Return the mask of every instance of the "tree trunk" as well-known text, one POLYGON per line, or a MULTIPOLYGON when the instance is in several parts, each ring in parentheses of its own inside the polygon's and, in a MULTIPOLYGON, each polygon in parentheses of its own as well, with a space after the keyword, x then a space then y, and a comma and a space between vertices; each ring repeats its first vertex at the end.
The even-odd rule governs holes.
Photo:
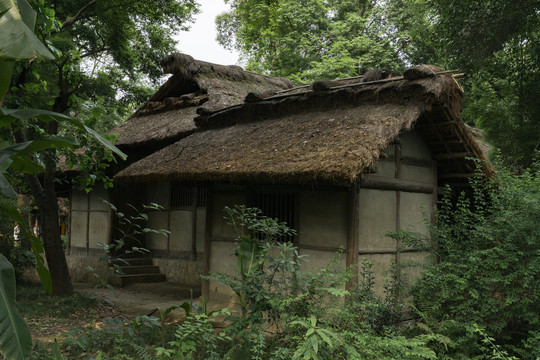
POLYGON ((33 194, 36 199, 41 198, 37 202, 40 216, 46 261, 52 278, 52 296, 68 296, 73 294, 73 289, 65 255, 60 231, 58 202, 53 182, 53 184, 46 184, 46 186, 41 194, 33 194))
MULTIPOLYGON (((52 296, 68 296, 73 294, 73 289, 65 255, 63 247, 63 243, 60 235, 59 212, 57 196, 55 190, 55 173, 56 167, 55 154, 55 150, 51 149, 43 153, 45 161, 45 171, 42 175, 41 181, 37 174, 25 174, 24 178, 31 191, 39 211, 45 254, 52 281, 52 296)), ((17 143, 26 141, 26 136, 20 131, 16 131, 14 135, 17 143)), ((53 133, 57 132, 52 129, 53 133)))

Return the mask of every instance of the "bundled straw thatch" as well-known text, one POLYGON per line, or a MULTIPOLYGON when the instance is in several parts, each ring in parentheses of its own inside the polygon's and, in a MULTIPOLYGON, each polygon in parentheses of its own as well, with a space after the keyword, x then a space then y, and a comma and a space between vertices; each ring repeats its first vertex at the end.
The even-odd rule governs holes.
MULTIPOLYGON (((463 92, 451 74, 436 75, 441 69, 429 66, 415 68, 413 81, 402 77, 370 82, 353 81, 329 83, 314 90, 305 88, 209 113, 201 113, 196 121, 201 130, 133 164, 116 175, 116 179, 123 182, 138 182, 171 180, 305 184, 324 183, 346 186, 356 181, 367 168, 378 160, 380 153, 404 131, 416 128, 430 148, 438 164, 439 178, 445 181, 462 182, 476 173, 476 163, 468 158, 486 159, 482 151, 458 116, 463 92), (426 76, 419 76, 418 72, 424 72, 426 76)), ((491 168, 485 164, 484 174, 491 174, 491 168)))
POLYGON ((127 120, 110 132, 119 134, 115 145, 125 148, 147 146, 157 148, 187 135, 195 131, 196 127, 193 121, 197 111, 202 112, 211 112, 229 106, 242 103, 247 94, 251 92, 273 92, 294 87, 290 81, 280 78, 274 78, 245 71, 237 66, 223 66, 195 60, 190 55, 180 54, 174 54, 162 60, 163 72, 173 74, 162 87, 138 110, 127 120))

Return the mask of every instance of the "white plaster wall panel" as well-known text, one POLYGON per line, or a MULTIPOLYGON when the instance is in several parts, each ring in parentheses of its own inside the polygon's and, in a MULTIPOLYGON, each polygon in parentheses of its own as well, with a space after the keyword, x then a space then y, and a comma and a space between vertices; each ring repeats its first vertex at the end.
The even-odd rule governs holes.
POLYGON ((177 210, 175 211, 170 211, 170 231, 171 231, 169 244, 170 250, 177 251, 191 251, 192 235, 192 215, 191 210, 177 210))
POLYGON ((73 212, 75 210, 80 211, 86 211, 88 208, 88 196, 87 192, 74 190, 71 195, 71 208, 73 212))
POLYGON ((237 274, 238 270, 237 257, 235 253, 237 249, 237 242, 228 242, 216 241, 211 243, 211 254, 210 259, 211 267, 210 272, 218 272, 228 274, 237 274))
POLYGON ((362 268, 362 264, 364 260, 372 264, 371 270, 375 279, 374 281, 375 283, 373 289, 376 294, 380 296, 384 296, 384 289, 385 279, 389 278, 388 272, 395 261, 395 254, 375 254, 373 255, 360 255, 358 268, 359 282, 361 284, 363 271, 362 268))
POLYGON ((89 218, 89 248, 94 249, 101 249, 95 242, 100 242, 106 244, 110 242, 111 232, 111 215, 107 212, 91 212, 89 218))
POLYGON ((400 226, 401 230, 413 231, 425 235, 429 235, 429 229, 426 223, 430 221, 432 212, 431 203, 432 205, 432 195, 428 194, 401 192, 400 195, 400 226))
POLYGON ((247 200, 245 192, 218 192, 214 194, 214 199, 212 217, 212 231, 211 236, 215 238, 221 239, 225 238, 232 239, 236 238, 236 234, 233 227, 227 223, 227 222, 224 218, 225 214, 224 211, 225 206, 233 207, 235 205, 243 205, 247 203, 247 200))
POLYGON ((302 272, 307 273, 316 273, 324 268, 328 269, 332 268, 337 271, 346 271, 346 254, 344 253, 340 254, 331 252, 305 249, 300 249, 300 255, 306 255, 302 262, 301 268, 302 272), (334 258, 336 261, 335 266, 333 263, 334 258))
MULTIPOLYGON (((212 243, 211 247, 210 266, 210 273, 220 273, 234 275, 238 275, 238 267, 237 262, 238 258, 235 254, 235 250, 237 249, 237 244, 232 242, 221 242, 217 241, 212 243)), ((230 287, 222 284, 215 281, 211 280, 209 284, 209 300, 213 301, 228 302, 236 303, 236 296, 230 287)))
POLYGON ((406 157, 410 157, 419 159, 430 160, 431 158, 431 153, 429 149, 419 134, 415 131, 410 131, 403 133, 399 136, 402 146, 402 156, 406 157))
POLYGON ((315 192, 307 191, 300 192, 300 202, 299 221, 300 227, 299 238, 300 244, 306 244, 314 246, 322 246, 333 247, 346 246, 347 241, 348 221, 349 214, 347 212, 349 206, 349 202, 347 198, 348 192, 344 191, 319 191, 315 192))
POLYGON ((197 252, 202 253, 204 250, 205 233, 206 219, 206 208, 198 208, 197 211, 197 242, 196 244, 197 248, 197 252))
POLYGON ((379 176, 393 178, 395 177, 395 161, 391 160, 384 159, 380 159, 377 164, 376 167, 376 171, 374 174, 370 174, 370 175, 375 176, 379 176))
MULTIPOLYGON (((153 211, 148 213, 148 221, 146 227, 156 230, 165 229, 163 230, 168 230, 168 211, 153 211)), ((167 236, 150 232, 146 234, 146 247, 150 250, 167 250, 167 236)))
POLYGON ((170 203, 170 183, 166 182, 153 182, 147 184, 146 187, 147 201, 145 202, 152 203, 156 203, 162 206, 168 210, 170 203))
POLYGON ((71 246, 77 247, 81 247, 86 248, 86 241, 87 215, 87 211, 78 211, 72 209, 71 214, 71 237, 70 242, 71 246))
POLYGON ((367 189, 360 188, 359 197, 359 241, 358 250, 383 249, 395 249, 395 240, 386 236, 387 231, 396 231, 396 191, 390 191, 367 189))
POLYGON ((112 274, 105 261, 100 261, 101 256, 96 256, 90 254, 86 255, 66 255, 66 260, 72 281, 76 281, 88 283, 99 283, 103 279, 111 279, 112 274), (89 265, 93 270, 92 272, 87 269, 89 265))
POLYGON ((110 201, 110 190, 106 189, 101 185, 96 185, 94 189, 89 193, 90 197, 90 210, 95 211, 110 211, 110 206, 103 202, 103 200, 110 201))
POLYGON ((432 184, 434 180, 434 172, 433 174, 434 169, 432 167, 430 168, 417 166, 407 165, 401 165, 401 179, 404 180, 420 182, 430 184, 432 184))

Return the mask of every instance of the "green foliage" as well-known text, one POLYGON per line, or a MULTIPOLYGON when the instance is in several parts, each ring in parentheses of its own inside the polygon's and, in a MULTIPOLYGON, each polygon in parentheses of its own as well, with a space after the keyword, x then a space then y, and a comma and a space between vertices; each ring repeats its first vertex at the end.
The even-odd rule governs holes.
POLYGON ((74 328, 67 332, 66 336, 62 342, 62 347, 70 349, 70 356, 83 359, 155 359, 148 345, 157 344, 158 338, 151 327, 141 327, 137 329, 133 328, 132 323, 123 317, 116 317, 104 319, 102 328, 98 328, 94 326, 90 326, 83 328, 74 328))
POLYGON ((42 57, 52 59, 53 57, 49 51, 34 34, 34 30, 36 18, 36 13, 30 6, 26 0, 2 0, 0 3, 0 20, 3 30, 0 36, 0 56, 6 60, 14 60, 27 59, 35 57, 42 57), (14 38, 18 41, 13 41, 14 38))
POLYGON ((221 311, 213 313, 210 316, 206 314, 193 314, 187 317, 186 321, 178 327, 175 334, 176 340, 169 342, 170 349, 157 348, 157 355, 175 359, 199 359, 218 360, 222 359, 219 349, 225 341, 229 341, 232 339, 227 336, 225 332, 215 333, 212 324, 213 320, 216 315, 229 315, 228 309, 222 309, 221 311))
POLYGON ((17 305, 22 314, 27 318, 52 317, 60 321, 63 316, 68 316, 82 310, 96 306, 99 301, 86 295, 77 293, 71 296, 54 298, 49 296, 40 286, 29 283, 20 283, 17 288, 17 305))
POLYGON ((301 82, 324 78, 329 79, 358 75, 374 67, 388 67, 394 69, 401 67, 403 63, 399 56, 400 46, 385 34, 388 25, 379 4, 371 1, 353 1, 349 0, 333 1, 305 0, 300 4, 296 1, 271 1, 252 0, 248 1, 231 1, 231 11, 218 16, 216 20, 218 31, 218 41, 227 48, 235 47, 249 59, 248 68, 290 78, 294 81, 301 82))
POLYGON ((353 269, 345 271, 341 267, 338 254, 327 267, 313 273, 301 272, 301 262, 305 259, 292 244, 278 242, 280 235, 292 232, 284 223, 263 216, 259 209, 236 206, 225 210, 225 217, 236 230, 238 245, 238 271, 236 275, 214 274, 208 278, 228 285, 237 294, 241 309, 238 313, 224 309, 219 313, 203 314, 188 316, 188 321, 179 327, 176 335, 179 340, 168 344, 169 348, 159 348, 158 355, 179 359, 217 358, 222 359, 321 359, 337 358, 358 359, 435 359, 435 353, 427 346, 431 342, 442 342, 444 338, 437 334, 420 335, 410 338, 401 335, 402 330, 403 299, 397 289, 399 281, 389 281, 385 297, 380 297, 373 292, 374 279, 370 264, 365 261, 361 275, 362 281, 357 289, 346 290, 345 285, 351 277, 353 269), (211 325, 214 316, 221 316, 225 313, 230 314, 224 319, 229 325, 217 334, 211 325), (250 247, 241 243, 250 239, 250 247))
POLYGON ((27 325, 15 306, 15 272, 13 267, 5 257, 0 254, 0 354, 3 354, 9 360, 13 359, 17 360, 27 358, 31 350, 31 337, 27 325))
POLYGON ((0 211, 13 219, 20 226, 20 233, 28 239, 30 243, 36 266, 36 270, 40 279, 43 289, 50 295, 52 291, 52 283, 51 276, 48 270, 45 266, 45 261, 43 256, 44 250, 41 240, 34 235, 27 225, 19 211, 16 207, 9 204, 0 203, 0 211))
POLYGON ((107 130, 132 112, 141 102, 146 100, 147 89, 161 77, 160 59, 174 51, 173 31, 186 28, 185 23, 192 21, 192 15, 197 12, 197 3, 191 0, 183 1, 167 0, 160 2, 131 1, 120 6, 114 1, 102 1, 64 0, 60 1, 34 0, 31 5, 38 11, 36 26, 37 31, 49 50, 55 54, 55 63, 31 63, 17 66, 9 102, 16 102, 18 107, 32 104, 41 108, 51 108, 59 112, 70 111, 74 114, 91 115, 94 110, 100 112, 100 123, 109 123, 99 130, 107 130), (36 85, 41 91, 31 90, 36 85))
POLYGON ((360 75, 373 67, 384 67, 397 70, 413 65, 429 63, 449 69, 460 69, 470 75, 462 81, 466 96, 463 117, 467 123, 482 128, 489 143, 500 149, 505 163, 521 171, 530 166, 538 155, 540 134, 540 101, 538 97, 540 78, 540 4, 534 0, 515 1, 511 0, 410 0, 372 1, 334 0, 330 1, 310 0, 299 1, 231 0, 231 10, 217 17, 218 41, 226 47, 237 49, 248 61, 248 68, 255 71, 287 77, 298 83, 360 75))
POLYGON ((538 333, 540 305, 540 288, 537 280, 540 275, 539 250, 540 228, 537 223, 540 212, 540 179, 538 172, 528 171, 519 176, 510 174, 507 170, 499 169, 499 183, 484 185, 479 182, 473 183, 474 192, 471 198, 462 194, 453 202, 449 192, 444 198, 437 216, 437 225, 434 229, 435 239, 438 243, 437 255, 440 262, 426 268, 421 279, 413 289, 416 306, 426 324, 453 339, 447 349, 440 349, 441 353, 458 358, 481 358, 493 350, 481 342, 486 336, 495 341, 500 351, 526 359, 533 359, 540 351, 538 344, 538 333), (474 324, 486 332, 479 334, 474 324))
POLYGON ((310 316, 309 321, 302 320, 298 320, 290 322, 290 326, 298 326, 306 330, 299 347, 295 351, 292 359, 319 359, 318 352, 319 354, 319 348, 326 345, 329 349, 333 348, 335 343, 339 341, 337 334, 333 331, 317 326, 317 320, 315 316, 310 316))
MULTIPOLYGON (((125 257, 134 254, 148 254, 150 250, 140 245, 142 236, 149 233, 159 234, 166 237, 171 233, 167 230, 163 229, 155 229, 147 227, 148 217, 147 211, 161 211, 163 208, 160 204, 152 203, 145 205, 140 209, 130 204, 125 204, 129 209, 133 211, 133 215, 128 215, 118 210, 118 208, 108 201, 103 200, 111 209, 117 219, 117 225, 116 229, 120 236, 112 240, 110 244, 106 244, 99 242, 95 242, 105 252, 105 256, 100 257, 99 261, 107 262, 108 267, 112 269, 116 275, 123 275, 122 266, 129 264, 125 257)), ((101 279, 101 286, 110 286, 107 279, 101 279)), ((89 266, 87 270, 94 272, 93 268, 89 266)), ((94 273, 95 277, 99 278, 98 274, 94 273)))
POLYGON ((0 3, 0 23, 2 27, 0 34, 0 106, 2 103, 3 97, 10 84, 12 71, 17 60, 39 57, 52 59, 53 55, 34 34, 34 29, 36 18, 36 13, 30 6, 26 0, 2 0, 0 3), (17 41, 12 40, 17 39, 17 41))

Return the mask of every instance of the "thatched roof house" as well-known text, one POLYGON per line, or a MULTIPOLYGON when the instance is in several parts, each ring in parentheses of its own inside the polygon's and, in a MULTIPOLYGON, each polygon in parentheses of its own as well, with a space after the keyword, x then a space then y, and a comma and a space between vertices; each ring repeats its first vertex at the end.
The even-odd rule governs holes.
POLYGON ((237 66, 225 66, 194 60, 191 56, 184 54, 172 54, 161 61, 164 72, 172 75, 147 102, 123 123, 110 132, 119 134, 115 145, 126 150, 143 147, 156 149, 188 135, 196 130, 194 119, 198 112, 209 112, 224 108, 232 105, 241 104, 248 93, 253 92, 275 91, 292 88, 293 84, 289 80, 281 78, 274 78, 245 71, 237 66))
MULTIPOLYGON (((409 72, 403 77, 371 82, 351 81, 343 85, 343 81, 327 82, 325 90, 293 90, 255 102, 234 105, 209 113, 198 115, 195 121, 199 131, 161 150, 121 171, 115 178, 122 182, 144 182, 162 180, 286 183, 320 183, 350 185, 359 179, 362 173, 374 165, 385 148, 396 139, 401 132, 416 129, 431 150, 433 158, 437 160, 439 183, 449 182, 455 185, 467 185, 467 178, 476 175, 477 164, 472 158, 485 160, 485 156, 467 127, 460 119, 459 111, 463 92, 451 73, 435 74, 443 69, 425 66, 416 69, 416 79, 408 80, 409 72)), ((485 173, 491 173, 489 166, 484 165, 485 173)))
MULTIPOLYGON (((238 204, 260 207, 268 216, 280 218, 298 231, 292 239, 302 254, 314 255, 308 267, 321 267, 340 247, 347 249, 341 262, 346 266, 358 263, 360 256, 374 262, 374 272, 381 277, 389 261, 426 258, 412 248, 398 253, 399 243, 386 236, 387 232, 411 229, 429 235, 423 220, 435 210, 439 188, 445 183, 464 188, 472 176, 490 176, 493 170, 485 160, 484 154, 459 114, 463 92, 452 73, 433 66, 420 66, 407 70, 403 75, 380 79, 381 71, 372 71, 364 77, 316 82, 309 86, 295 87, 288 80, 255 74, 236 67, 222 66, 194 60, 190 56, 175 54, 163 60, 165 71, 174 74, 133 116, 113 131, 119 133, 117 145, 137 160, 115 174, 116 188, 89 194, 72 194, 72 230, 70 249, 75 266, 84 266, 92 251, 92 241, 110 242, 113 225, 110 214, 96 199, 101 197, 118 204, 155 202, 165 206, 165 211, 149 214, 150 227, 169 230, 171 234, 164 238, 149 232, 143 240, 153 255, 153 261, 169 280, 200 285, 198 274, 203 271, 227 271, 227 264, 235 267, 234 237, 223 218, 223 207, 238 204)), ((231 291, 218 284, 205 282, 204 292, 207 299, 228 301, 231 291)))

